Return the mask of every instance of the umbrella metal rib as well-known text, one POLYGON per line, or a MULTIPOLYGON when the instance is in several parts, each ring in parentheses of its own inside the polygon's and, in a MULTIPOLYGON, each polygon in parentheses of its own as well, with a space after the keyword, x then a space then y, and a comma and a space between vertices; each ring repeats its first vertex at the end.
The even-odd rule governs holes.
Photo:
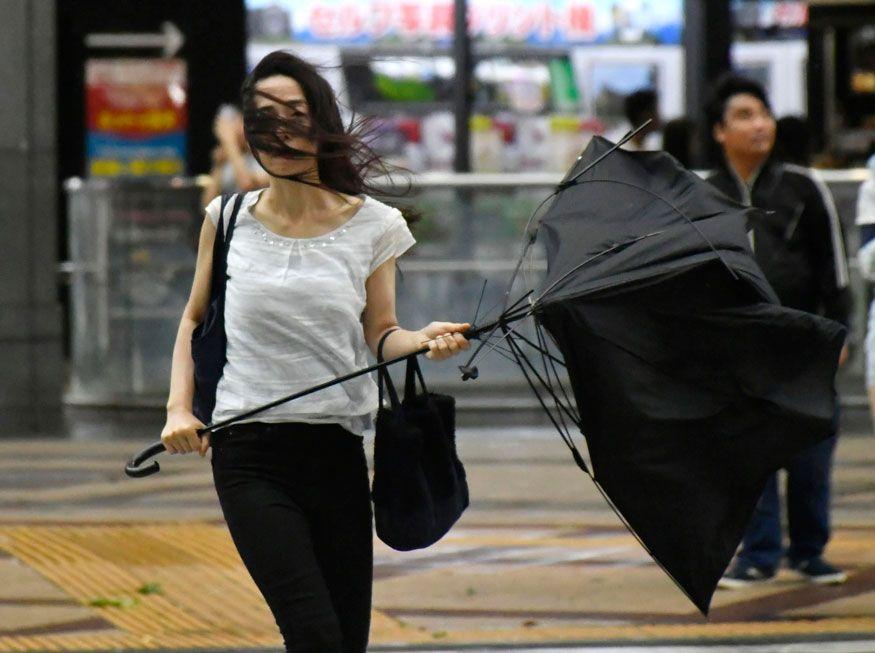
POLYGON ((521 352, 518 346, 511 337, 508 342, 511 346, 521 371, 539 403, 556 429, 563 441, 570 450, 575 461, 582 471, 592 476, 592 474, 567 432, 567 429, 563 429, 559 424, 535 386, 530 377, 523 362, 524 360, 530 366, 536 375, 531 364, 521 352))
MULTIPOLYGON (((548 351, 546 340, 543 335, 543 331, 536 319, 535 323, 536 333, 541 344, 542 362, 547 373, 548 380, 549 382, 549 370, 552 369, 556 382, 560 389, 567 406, 571 407, 573 404, 569 398, 566 390, 559 377, 559 375, 553 363, 554 360, 559 360, 548 354, 545 356, 544 352, 548 351)), ((575 411, 575 424, 581 425, 581 420, 579 414, 575 411)))
MULTIPOLYGON (((507 305, 513 285, 518 275, 526 255, 536 239, 536 232, 530 232, 531 225, 538 212, 550 199, 570 185, 573 181, 596 165, 607 156, 621 147, 649 124, 653 119, 649 119, 635 129, 627 133, 615 145, 596 160, 587 166, 573 177, 560 183, 548 196, 544 198, 530 215, 523 232, 525 241, 517 262, 506 288, 502 315, 506 315, 510 309, 507 305)), ((473 352, 462 369, 470 369, 475 358, 485 344, 499 327, 502 320, 498 320, 490 333, 473 352)), ((515 305, 534 291, 530 291, 514 304, 515 305)), ((463 375, 463 380, 468 378, 467 373, 463 375)), ((583 153, 576 159, 579 161, 583 153)))

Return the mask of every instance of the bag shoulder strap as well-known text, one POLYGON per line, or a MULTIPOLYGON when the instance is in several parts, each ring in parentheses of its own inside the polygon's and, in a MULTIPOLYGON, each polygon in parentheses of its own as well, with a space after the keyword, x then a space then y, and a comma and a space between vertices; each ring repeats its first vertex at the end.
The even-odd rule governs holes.
MULTIPOLYGON (((232 239, 237 217, 242 204, 244 193, 226 195, 229 202, 232 197, 234 200, 231 213, 225 226, 224 246, 226 253, 232 239)), ((223 212, 223 220, 224 218, 224 210, 223 212)))
POLYGON ((216 235, 213 251, 213 258, 211 280, 211 297, 224 297, 225 287, 227 279, 227 255, 237 218, 243 198, 243 193, 223 194, 221 200, 219 218, 217 222, 216 235), (226 217, 228 203, 233 203, 230 215, 226 217))
POLYGON ((212 258, 211 281, 211 298, 215 295, 220 285, 219 268, 221 266, 216 264, 221 261, 224 251, 224 215, 228 200, 231 196, 228 194, 221 195, 220 209, 216 226, 216 232, 213 245, 212 258))

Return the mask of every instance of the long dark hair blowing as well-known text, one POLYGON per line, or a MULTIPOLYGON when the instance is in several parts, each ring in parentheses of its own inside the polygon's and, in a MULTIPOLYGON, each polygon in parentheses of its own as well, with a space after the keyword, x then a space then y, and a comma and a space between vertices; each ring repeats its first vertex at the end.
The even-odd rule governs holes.
MULTIPOLYGON (((373 151, 366 141, 375 129, 372 119, 352 116, 349 125, 344 126, 336 96, 331 86, 312 64, 287 52, 274 51, 263 58, 246 78, 241 90, 245 136, 255 157, 263 168, 273 176, 300 182, 335 192, 356 195, 364 193, 395 197, 405 194, 409 188, 399 192, 393 182, 388 185, 397 190, 390 191, 385 185, 376 186, 372 182, 373 177, 383 177, 390 181, 394 172, 407 170, 386 163, 373 151), (282 75, 294 79, 301 87, 309 109, 309 118, 295 112, 296 106, 256 88, 258 81, 274 75, 282 75), (308 178, 308 171, 292 175, 274 175, 262 161, 258 152, 265 152, 284 158, 316 158, 319 181, 308 178), (283 142, 283 136, 303 137, 316 144, 316 154, 296 149, 283 142), (258 95, 290 108, 293 117, 281 117, 273 107, 258 108, 255 100, 258 95)), ((409 223, 420 217, 411 207, 402 207, 402 212, 409 223)))

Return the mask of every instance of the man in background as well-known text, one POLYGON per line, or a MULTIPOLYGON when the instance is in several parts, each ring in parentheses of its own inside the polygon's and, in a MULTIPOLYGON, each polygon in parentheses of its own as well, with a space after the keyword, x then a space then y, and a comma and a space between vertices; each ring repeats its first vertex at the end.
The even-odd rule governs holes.
MULTIPOLYGON (((710 180, 714 186, 741 203, 763 209, 748 227, 755 257, 783 305, 824 316, 848 325, 850 310, 847 263, 841 226, 829 190, 805 167, 780 161, 773 153, 777 126, 764 90, 754 81, 729 75, 718 82, 706 108, 706 116, 712 135, 722 153, 722 160, 710 180)), ((790 568, 812 583, 829 584, 845 582, 846 574, 824 560, 823 553, 830 536, 829 507, 832 458, 837 438, 835 434, 799 455, 787 468, 787 503, 790 545, 785 551, 782 545, 781 519, 777 475, 769 479, 735 561, 719 583, 722 588, 736 588, 773 580, 785 555, 790 568)), ((848 356, 847 345, 842 350, 840 365, 848 356)))
POLYGON ((658 106, 658 97, 655 90, 648 88, 637 90, 624 98, 624 111, 626 122, 605 136, 614 143, 618 142, 625 134, 641 125, 649 119, 653 121, 622 146, 625 150, 635 151, 660 149, 662 139, 660 135, 661 121, 658 106))

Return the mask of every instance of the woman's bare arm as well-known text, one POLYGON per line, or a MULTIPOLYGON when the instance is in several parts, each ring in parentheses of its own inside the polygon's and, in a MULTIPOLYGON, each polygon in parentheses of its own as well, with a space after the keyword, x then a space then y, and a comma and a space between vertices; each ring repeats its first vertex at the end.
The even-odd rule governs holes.
POLYGON ((383 358, 387 360, 399 357, 420 349, 427 345, 430 350, 425 356, 430 359, 441 360, 469 348, 470 344, 462 334, 470 325, 466 323, 433 322, 421 329, 413 331, 399 328, 395 308, 396 301, 395 290, 395 258, 392 257, 374 270, 366 282, 366 306, 362 317, 365 339, 374 357, 380 338, 388 329, 398 329, 384 341, 383 358))
POLYGON ((191 336, 194 329, 203 318, 208 307, 211 281, 212 252, 216 231, 209 218, 205 218, 200 234, 195 272, 190 296, 182 315, 173 351, 170 388, 167 406, 168 410, 181 408, 191 412, 194 392, 194 366, 191 355, 191 336))
POLYGON ((167 419, 161 438, 170 453, 186 453, 199 450, 203 457, 209 445, 208 435, 199 440, 195 429, 204 426, 192 413, 194 390, 194 365, 191 354, 191 338, 193 330, 202 320, 208 307, 210 292, 212 264, 212 253, 216 230, 207 216, 201 227, 195 272, 191 291, 180 321, 172 356, 170 387, 167 403, 167 419))

